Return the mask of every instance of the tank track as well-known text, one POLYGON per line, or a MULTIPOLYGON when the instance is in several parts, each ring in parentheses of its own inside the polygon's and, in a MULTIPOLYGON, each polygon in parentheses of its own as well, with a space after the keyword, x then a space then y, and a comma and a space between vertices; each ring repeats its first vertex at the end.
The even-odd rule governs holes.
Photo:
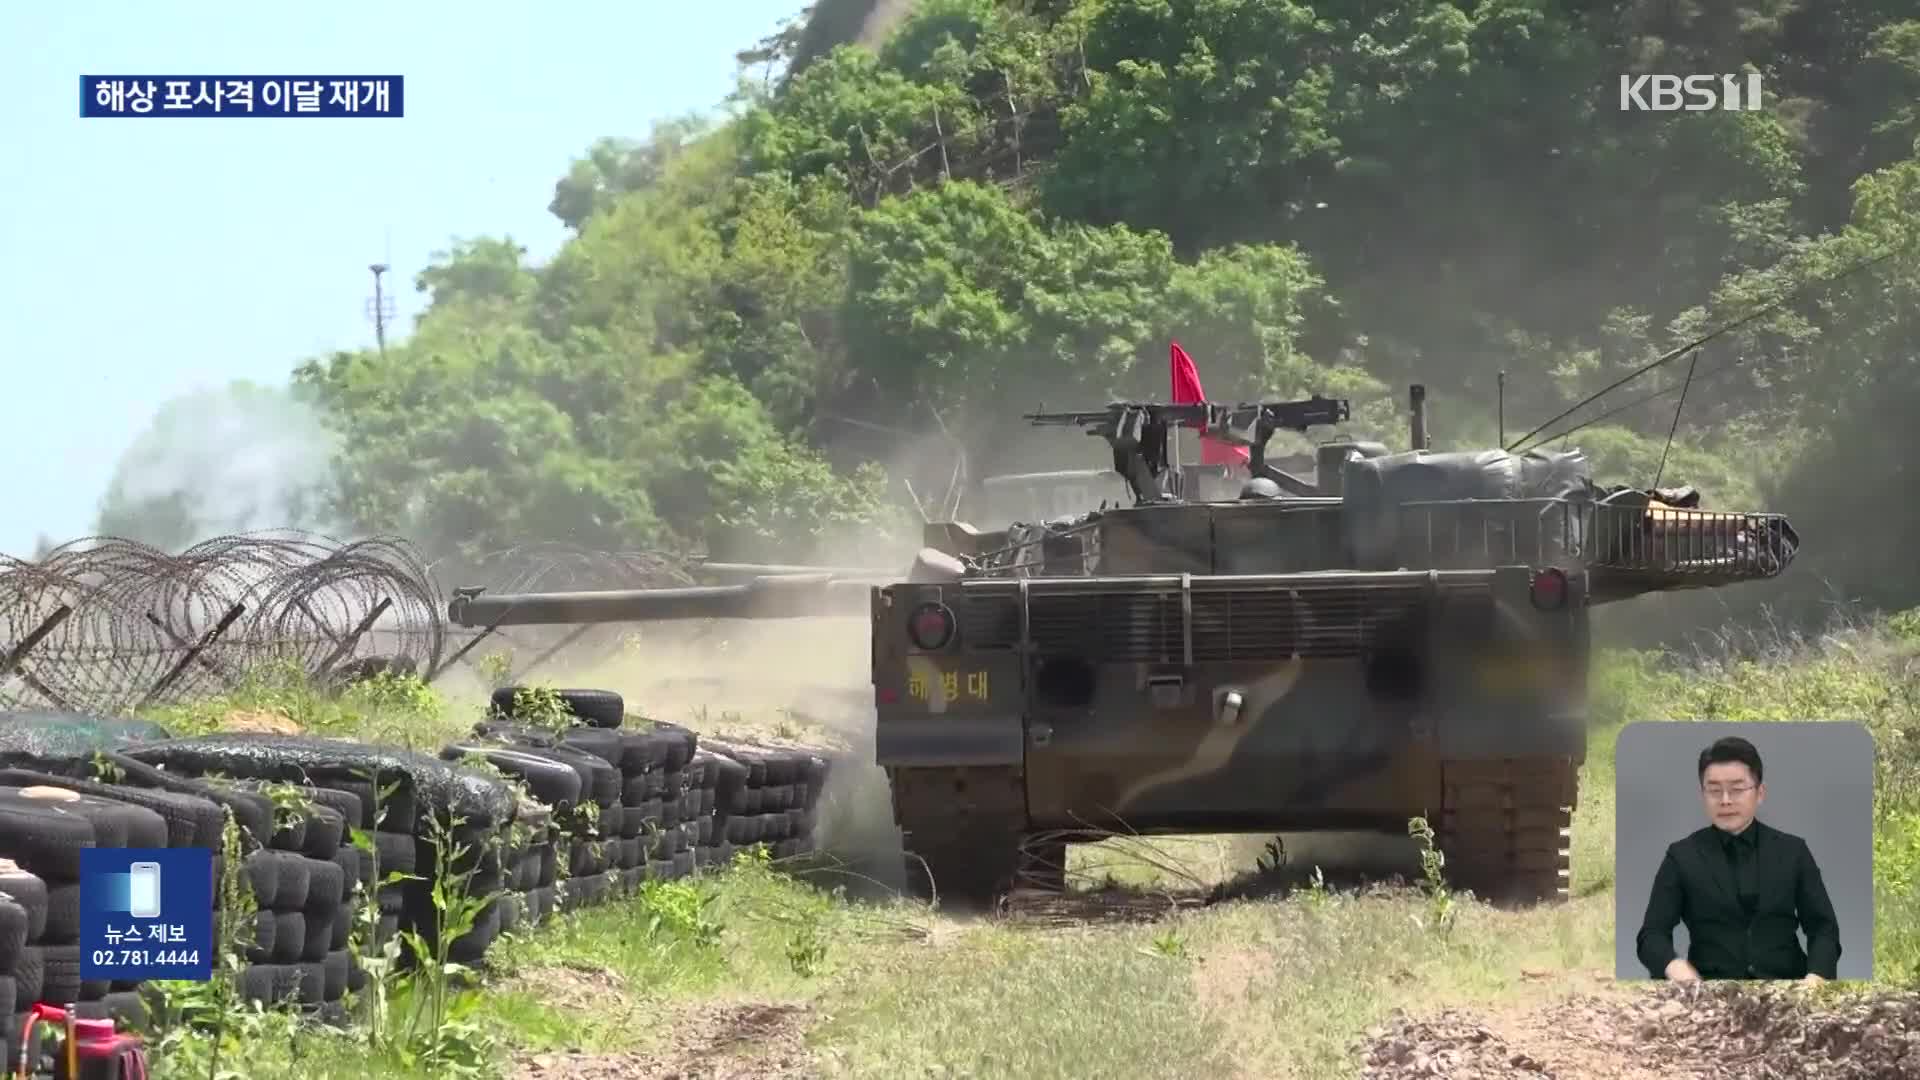
POLYGON ((890 767, 890 775, 895 821, 902 830, 908 892, 922 899, 937 899, 942 905, 994 911, 1011 895, 1024 892, 1056 893, 1064 890, 1065 843, 1033 836, 1027 828, 1024 776, 1019 767, 890 767))
POLYGON ((1445 857, 1445 874, 1452 887, 1472 890, 1480 899, 1497 904, 1526 904, 1567 901, 1571 894, 1571 818, 1577 802, 1577 765, 1570 756, 1442 762, 1443 810, 1435 829, 1437 842, 1445 857))

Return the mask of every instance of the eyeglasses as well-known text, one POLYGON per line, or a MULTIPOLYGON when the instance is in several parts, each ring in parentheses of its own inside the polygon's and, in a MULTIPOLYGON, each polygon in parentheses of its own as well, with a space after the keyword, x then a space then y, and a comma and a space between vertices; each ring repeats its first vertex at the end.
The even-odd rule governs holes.
POLYGON ((1755 785, 1749 784, 1742 784, 1730 786, 1708 785, 1702 789, 1709 800, 1718 801, 1738 800, 1744 797, 1755 789, 1755 785))

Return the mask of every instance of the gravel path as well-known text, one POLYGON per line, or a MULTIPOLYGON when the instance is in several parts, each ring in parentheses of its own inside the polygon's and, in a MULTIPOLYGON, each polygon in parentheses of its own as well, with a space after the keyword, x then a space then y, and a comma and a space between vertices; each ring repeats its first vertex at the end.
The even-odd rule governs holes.
POLYGON ((1578 997, 1512 1013, 1450 1010, 1423 1018, 1400 1014, 1371 1032, 1359 1048, 1365 1080, 1409 1080, 1423 1077, 1636 1080, 1737 1077, 1755 1080, 1875 1080, 1920 1077, 1920 993, 1892 993, 1820 1007, 1797 990, 1724 984, 1685 986, 1663 984, 1623 995, 1578 997))

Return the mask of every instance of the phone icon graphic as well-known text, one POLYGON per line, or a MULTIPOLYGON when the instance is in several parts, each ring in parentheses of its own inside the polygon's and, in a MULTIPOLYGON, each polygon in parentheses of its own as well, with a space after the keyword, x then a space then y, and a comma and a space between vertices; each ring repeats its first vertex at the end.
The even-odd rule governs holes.
POLYGON ((161 868, 158 862, 131 862, 129 876, 129 913, 136 918, 155 918, 161 914, 161 868))

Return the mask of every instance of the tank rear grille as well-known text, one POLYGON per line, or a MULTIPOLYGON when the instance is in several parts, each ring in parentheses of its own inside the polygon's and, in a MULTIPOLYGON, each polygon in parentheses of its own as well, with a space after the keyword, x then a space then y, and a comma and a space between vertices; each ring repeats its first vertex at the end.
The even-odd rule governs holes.
MULTIPOLYGON (((1485 606, 1492 600, 1485 587, 1443 586, 1437 595, 1423 584, 1401 585, 1309 585, 1241 590, 1195 590, 1191 596, 1191 643, 1194 662, 1258 661, 1293 657, 1326 658, 1357 656, 1378 645, 1384 637, 1422 628, 1435 614, 1435 600, 1444 600, 1450 616, 1463 614, 1462 606, 1485 606)), ((1037 655, 1076 656, 1095 662, 1183 662, 1186 644, 1180 592, 1085 592, 1050 595, 1036 591, 1030 597, 1029 631, 1037 655)), ((962 632, 967 648, 979 650, 1013 649, 1019 641, 1019 595, 1010 593, 976 593, 965 600, 962 632)))
POLYGON ((1017 594, 972 593, 964 598, 960 606, 960 643, 962 648, 973 650, 1011 650, 1018 644, 1020 630, 1019 601, 1017 594))

